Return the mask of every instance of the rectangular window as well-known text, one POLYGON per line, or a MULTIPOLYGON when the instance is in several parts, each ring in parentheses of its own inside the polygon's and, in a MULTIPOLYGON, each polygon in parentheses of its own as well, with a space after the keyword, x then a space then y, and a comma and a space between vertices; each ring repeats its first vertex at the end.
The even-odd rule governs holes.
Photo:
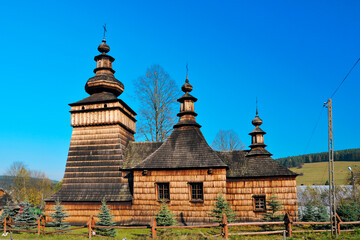
POLYGON ((159 200, 163 200, 168 201, 170 200, 169 183, 157 183, 158 197, 159 200))
POLYGON ((258 196, 253 196, 253 199, 254 211, 265 211, 266 209, 266 197, 265 195, 262 195, 258 196))
POLYGON ((203 201, 203 183, 190 183, 191 199, 193 201, 203 201))

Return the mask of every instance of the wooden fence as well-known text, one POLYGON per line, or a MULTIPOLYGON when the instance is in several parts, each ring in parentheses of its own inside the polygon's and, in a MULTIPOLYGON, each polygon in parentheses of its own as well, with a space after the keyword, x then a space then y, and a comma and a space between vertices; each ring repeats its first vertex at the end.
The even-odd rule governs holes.
MULTIPOLYGON (((323 232, 330 231, 330 229, 312 230, 292 230, 292 227, 298 225, 304 226, 305 225, 330 225, 330 222, 294 222, 289 214, 287 212, 283 221, 275 222, 250 222, 228 223, 226 215, 223 215, 222 223, 187 226, 157 226, 157 221, 153 219, 151 226, 104 226, 96 225, 95 218, 91 215, 86 225, 79 227, 64 229, 60 230, 46 231, 46 220, 42 215, 37 219, 35 223, 20 223, 12 221, 11 217, 7 216, 2 222, 4 234, 7 232, 24 232, 35 233, 39 235, 44 234, 82 235, 89 238, 96 237, 101 237, 103 236, 95 235, 95 228, 100 228, 107 229, 105 228, 120 229, 151 229, 151 235, 153 239, 157 238, 157 229, 175 229, 198 228, 213 228, 217 227, 222 229, 221 234, 212 237, 220 236, 228 240, 229 235, 258 235, 281 234, 291 237, 294 233, 317 232, 323 232), (229 233, 229 228, 238 226, 284 226, 284 229, 271 231, 253 232, 245 232, 229 233), (15 226, 30 226, 35 227, 36 225, 37 231, 12 228, 15 226), (80 234, 69 233, 69 231, 81 229, 87 229, 87 233, 80 234)), ((338 234, 344 232, 355 231, 355 229, 347 229, 341 230, 341 225, 349 225, 360 224, 360 221, 350 222, 343 222, 337 214, 337 226, 338 234)))

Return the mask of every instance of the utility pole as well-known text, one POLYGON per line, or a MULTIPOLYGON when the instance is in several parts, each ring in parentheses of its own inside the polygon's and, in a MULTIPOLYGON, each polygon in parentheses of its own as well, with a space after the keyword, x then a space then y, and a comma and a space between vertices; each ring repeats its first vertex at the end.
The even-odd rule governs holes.
POLYGON ((332 99, 330 98, 325 104, 328 109, 328 129, 329 135, 328 139, 329 147, 329 190, 330 214, 331 230, 332 236, 333 236, 337 237, 338 235, 337 223, 336 212, 336 206, 335 189, 334 168, 334 161, 333 140, 333 132, 332 111, 332 99))

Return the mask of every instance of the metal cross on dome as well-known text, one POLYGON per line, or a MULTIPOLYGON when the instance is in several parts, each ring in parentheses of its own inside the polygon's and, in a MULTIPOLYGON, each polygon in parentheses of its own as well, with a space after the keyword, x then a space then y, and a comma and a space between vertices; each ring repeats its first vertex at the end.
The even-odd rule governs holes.
POLYGON ((106 25, 105 23, 103 26, 104 30, 103 39, 105 42, 105 33, 107 32, 106 25))

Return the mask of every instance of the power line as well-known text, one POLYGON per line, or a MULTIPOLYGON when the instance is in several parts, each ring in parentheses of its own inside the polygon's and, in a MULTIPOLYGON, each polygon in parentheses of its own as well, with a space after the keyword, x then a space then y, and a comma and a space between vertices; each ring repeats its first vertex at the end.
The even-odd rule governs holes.
MULTIPOLYGON (((316 130, 320 120, 323 110, 326 105, 326 103, 324 103, 323 107, 320 112, 317 120, 313 129, 312 130, 310 137, 308 141, 305 149, 305 153, 306 153, 310 144, 314 134, 316 130)), ((333 98, 334 96, 342 85, 347 78, 359 62, 360 60, 360 58, 358 58, 354 65, 352 67, 346 75, 339 85, 335 90, 331 96, 330 98, 333 98)))
POLYGON ((313 129, 312 130, 310 137, 308 141, 305 149, 305 153, 306 153, 313 137, 313 135, 314 135, 320 120, 324 109, 324 107, 322 107, 319 114, 318 118, 313 129))
POLYGON ((334 98, 333 97, 336 93, 347 78, 356 66, 360 60, 360 58, 359 58, 352 67, 345 77, 339 85, 335 90, 331 96, 330 98, 334 98))

